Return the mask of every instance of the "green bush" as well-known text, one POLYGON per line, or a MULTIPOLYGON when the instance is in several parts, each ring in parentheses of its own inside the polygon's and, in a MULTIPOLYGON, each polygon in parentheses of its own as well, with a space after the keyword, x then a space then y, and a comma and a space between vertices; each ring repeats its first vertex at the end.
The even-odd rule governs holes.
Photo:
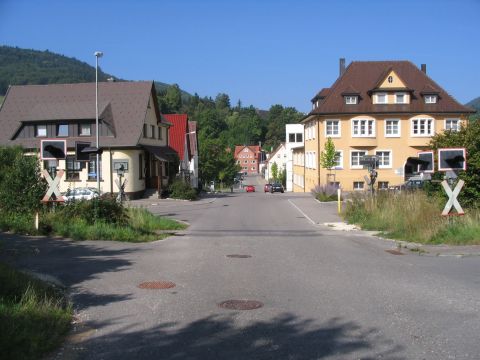
POLYGON ((71 219, 80 219, 84 221, 88 224, 92 224, 98 221, 120 225, 124 225, 128 223, 128 215, 126 210, 121 203, 117 202, 114 198, 97 198, 90 200, 86 200, 74 201, 59 208, 56 212, 56 218, 71 219))
POLYGON ((196 200, 197 198, 197 194, 195 190, 187 183, 181 180, 177 180, 171 184, 169 188, 170 192, 170 198, 189 200, 196 200))

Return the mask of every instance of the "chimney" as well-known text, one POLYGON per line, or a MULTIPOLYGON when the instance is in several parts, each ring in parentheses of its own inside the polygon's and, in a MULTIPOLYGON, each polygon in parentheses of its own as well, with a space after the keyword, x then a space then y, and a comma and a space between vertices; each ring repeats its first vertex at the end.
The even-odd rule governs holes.
POLYGON ((421 64, 421 71, 425 73, 426 74, 427 73, 426 64, 421 64))
POLYGON ((340 58, 339 61, 339 76, 341 77, 345 72, 345 58, 340 58))

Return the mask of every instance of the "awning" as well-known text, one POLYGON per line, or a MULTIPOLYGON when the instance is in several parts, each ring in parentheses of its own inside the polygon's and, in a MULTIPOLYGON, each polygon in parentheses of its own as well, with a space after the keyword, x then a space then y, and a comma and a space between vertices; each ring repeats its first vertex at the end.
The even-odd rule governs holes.
POLYGON ((166 162, 170 162, 175 160, 178 155, 176 151, 172 148, 168 146, 150 146, 142 145, 143 148, 147 151, 154 155, 155 157, 161 161, 166 162))

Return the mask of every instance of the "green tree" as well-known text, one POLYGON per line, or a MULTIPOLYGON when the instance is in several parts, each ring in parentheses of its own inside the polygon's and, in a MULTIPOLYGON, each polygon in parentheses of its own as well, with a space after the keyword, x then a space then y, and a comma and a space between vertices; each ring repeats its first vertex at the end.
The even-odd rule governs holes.
POLYGON ((166 108, 161 110, 165 113, 178 113, 182 107, 182 97, 180 88, 178 84, 174 84, 170 86, 169 86, 166 91, 164 97, 164 105, 166 108))
POLYGON ((271 174, 274 182, 276 182, 278 177, 278 166, 276 162, 274 162, 271 167, 271 174))
POLYGON ((321 167, 330 170, 336 165, 336 151, 335 146, 332 139, 328 137, 323 149, 325 150, 320 153, 320 161, 321 167))
POLYGON ((302 119, 303 114, 299 112, 294 108, 290 107, 285 108, 281 105, 273 105, 270 109, 266 120, 267 124, 266 134, 265 139, 265 145, 268 147, 276 148, 280 143, 285 141, 285 125, 291 123, 297 123, 302 119))
POLYGON ((240 166, 237 165, 232 153, 226 150, 227 148, 220 138, 213 139, 208 138, 199 144, 200 148, 200 160, 199 164, 200 168, 200 176, 204 183, 207 184, 211 181, 218 180, 221 178, 225 185, 231 185, 236 174, 240 170, 240 166))
POLYGON ((473 207, 480 208, 480 121, 471 121, 466 127, 462 127, 459 132, 451 131, 447 131, 435 135, 432 139, 430 144, 436 155, 438 148, 465 147, 467 155, 467 170, 458 172, 459 178, 465 181, 465 185, 459 195, 459 199, 461 204, 471 208, 473 207))
POLYGON ((38 209, 42 206, 40 202, 46 191, 46 181, 41 177, 38 159, 36 156, 25 156, 22 147, 0 147, 0 162, 2 165, 2 170, 0 173, 0 211, 5 212, 16 213, 20 212, 29 213, 38 209))

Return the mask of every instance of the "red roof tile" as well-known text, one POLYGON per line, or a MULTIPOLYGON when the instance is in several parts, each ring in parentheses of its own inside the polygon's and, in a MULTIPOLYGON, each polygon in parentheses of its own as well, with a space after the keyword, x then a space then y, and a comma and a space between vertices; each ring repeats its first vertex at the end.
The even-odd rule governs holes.
POLYGON ((169 145, 177 151, 180 160, 184 160, 184 154, 186 137, 187 131, 188 133, 187 126, 188 118, 187 114, 161 114, 165 119, 172 124, 169 130, 169 145))

